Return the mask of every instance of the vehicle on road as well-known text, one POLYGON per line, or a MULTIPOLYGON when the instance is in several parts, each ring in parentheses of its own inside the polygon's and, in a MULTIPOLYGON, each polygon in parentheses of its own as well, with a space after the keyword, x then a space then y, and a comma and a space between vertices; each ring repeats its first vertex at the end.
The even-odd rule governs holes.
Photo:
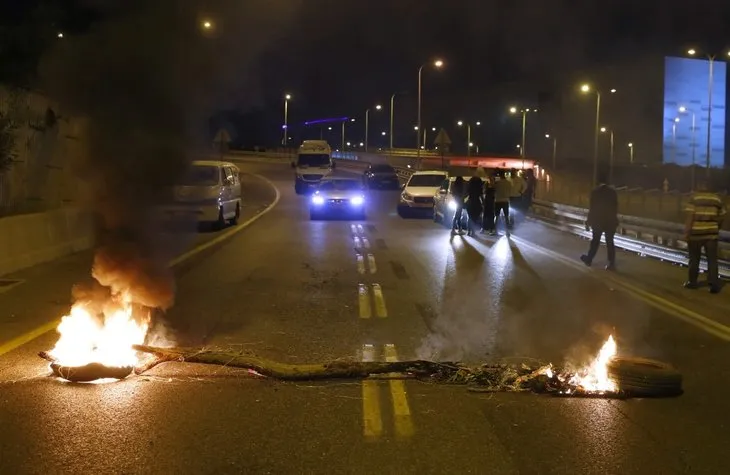
POLYGON ((222 161, 212 161, 202 160, 193 162, 183 177, 173 188, 173 197, 172 202, 163 207, 163 212, 166 217, 174 219, 192 216, 199 223, 212 224, 220 229, 227 223, 236 224, 241 214, 242 202, 242 191, 239 168, 233 163, 222 161))
POLYGON ((399 181, 398 176, 395 170, 391 165, 385 164, 371 164, 364 172, 363 179, 368 188, 391 189, 399 189, 399 181))
MULTIPOLYGON (((457 207, 452 192, 452 187, 457 177, 450 177, 442 181, 441 186, 435 194, 433 198, 434 203, 433 210, 433 218, 434 222, 442 222, 445 226, 450 227, 457 207)), ((468 224, 468 215, 465 209, 462 215, 462 227, 466 228, 468 224)), ((471 177, 464 177, 466 181, 471 177)))
POLYGON ((330 217, 345 217, 366 220, 366 203, 365 188, 360 179, 330 176, 322 180, 310 198, 310 219, 315 220, 330 217))
POLYGON ((413 173, 404 186, 403 184, 402 190, 397 207, 398 214, 402 217, 416 213, 422 213, 430 216, 433 212, 434 196, 448 176, 448 172, 440 170, 434 170, 432 171, 420 171, 413 173))
POLYGON ((335 167, 335 163, 332 157, 332 153, 331 148, 327 142, 323 140, 305 140, 299 148, 297 152, 297 158, 291 165, 295 172, 295 193, 301 194, 314 189, 318 186, 321 180, 331 174, 335 167))

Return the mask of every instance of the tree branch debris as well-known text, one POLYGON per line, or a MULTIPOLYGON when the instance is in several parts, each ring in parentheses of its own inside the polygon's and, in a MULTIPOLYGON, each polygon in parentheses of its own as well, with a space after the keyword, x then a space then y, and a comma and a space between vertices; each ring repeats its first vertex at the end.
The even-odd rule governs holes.
POLYGON ((530 391, 543 393, 558 392, 566 385, 556 377, 549 377, 544 373, 551 365, 535 366, 502 364, 469 366, 454 362, 436 362, 424 360, 416 360, 388 362, 333 361, 320 364, 285 364, 240 351, 236 352, 195 348, 162 348, 139 345, 134 345, 135 350, 153 355, 154 359, 134 371, 139 375, 162 363, 172 361, 227 366, 248 369, 266 377, 284 381, 322 380, 329 379, 359 379, 386 374, 392 377, 415 378, 422 381, 446 384, 465 385, 471 390, 479 392, 530 391))

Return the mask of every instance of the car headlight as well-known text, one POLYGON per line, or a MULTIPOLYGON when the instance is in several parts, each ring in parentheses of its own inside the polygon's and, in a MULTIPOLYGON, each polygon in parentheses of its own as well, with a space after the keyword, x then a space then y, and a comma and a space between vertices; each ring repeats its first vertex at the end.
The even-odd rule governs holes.
POLYGON ((364 197, 362 196, 356 196, 350 199, 351 204, 354 205, 358 206, 363 204, 364 202, 364 197))
POLYGON ((407 201, 412 199, 412 196, 406 192, 403 192, 401 195, 401 197, 402 199, 407 201))
POLYGON ((448 201, 447 205, 450 210, 456 210, 457 208, 456 202, 452 199, 448 201))
POLYGON ((314 195, 311 200, 313 204, 317 205, 321 205, 324 204, 324 199, 323 197, 318 195, 314 195))

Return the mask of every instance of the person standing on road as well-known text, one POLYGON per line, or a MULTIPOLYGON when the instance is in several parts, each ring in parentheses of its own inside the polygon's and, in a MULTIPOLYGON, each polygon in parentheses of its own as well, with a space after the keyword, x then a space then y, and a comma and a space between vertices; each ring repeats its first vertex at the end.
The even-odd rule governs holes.
POLYGON ((463 234, 462 223, 462 217, 466 191, 465 182, 462 176, 457 176, 454 181, 451 191, 452 199, 454 200, 456 208, 452 222, 452 234, 456 233, 463 234))
POLYGON ((615 270, 615 252, 614 237, 618 223, 618 198, 616 190, 609 185, 605 171, 598 176, 599 186, 591 192, 587 224, 592 229, 592 238, 588 253, 581 256, 580 258, 587 266, 591 266, 593 260, 596 255, 601 242, 602 235, 605 235, 607 250, 608 263, 605 268, 608 270, 615 270))
POLYGON ((482 226, 481 233, 488 233, 491 235, 495 235, 495 189, 493 183, 493 177, 487 177, 484 184, 483 212, 482 221, 482 226))
POLYGON ((500 169, 499 176, 494 185, 495 193, 495 230, 496 228, 496 223, 499 219, 500 213, 504 213, 504 218, 506 235, 509 236, 510 203, 510 196, 512 192, 512 186, 510 181, 506 177, 506 173, 500 169))
POLYGON ((482 198, 483 180, 478 176, 472 176, 468 182, 466 204, 466 208, 469 220, 468 225, 467 235, 472 236, 474 235, 481 220, 483 208, 482 198))
POLYGON ((697 190, 691 197, 685 209, 687 216, 685 224, 685 235, 688 245, 689 256, 688 279, 684 286, 689 289, 698 289, 699 266, 703 247, 707 258, 708 274, 707 278, 711 293, 719 293, 720 287, 718 264, 718 246, 720 226, 726 214, 726 208, 720 196, 715 193, 709 191, 706 182, 698 184, 697 190))
MULTIPOLYGON (((523 177, 513 168, 511 171, 511 177, 510 181, 511 185, 510 200, 510 205, 513 211, 517 211, 524 212, 523 207, 523 195, 526 190, 526 183, 523 177)), ((515 220, 514 214, 511 218, 513 224, 515 220)))
POLYGON ((537 180, 533 169, 528 169, 526 172, 525 181, 526 187, 525 191, 522 196, 524 212, 527 213, 531 207, 535 194, 536 188, 536 184, 537 180))

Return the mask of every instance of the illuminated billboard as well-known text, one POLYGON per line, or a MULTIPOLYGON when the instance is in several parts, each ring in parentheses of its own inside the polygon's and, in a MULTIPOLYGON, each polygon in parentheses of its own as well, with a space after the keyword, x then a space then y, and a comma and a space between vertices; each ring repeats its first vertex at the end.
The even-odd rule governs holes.
POLYGON ((714 61, 712 65, 711 111, 710 106, 710 64, 709 60, 672 57, 665 57, 663 133, 663 163, 667 164, 672 163, 684 166, 694 163, 706 167, 707 159, 708 129, 708 115, 710 119, 710 167, 723 167, 725 160, 726 90, 726 63, 722 61, 714 61))

